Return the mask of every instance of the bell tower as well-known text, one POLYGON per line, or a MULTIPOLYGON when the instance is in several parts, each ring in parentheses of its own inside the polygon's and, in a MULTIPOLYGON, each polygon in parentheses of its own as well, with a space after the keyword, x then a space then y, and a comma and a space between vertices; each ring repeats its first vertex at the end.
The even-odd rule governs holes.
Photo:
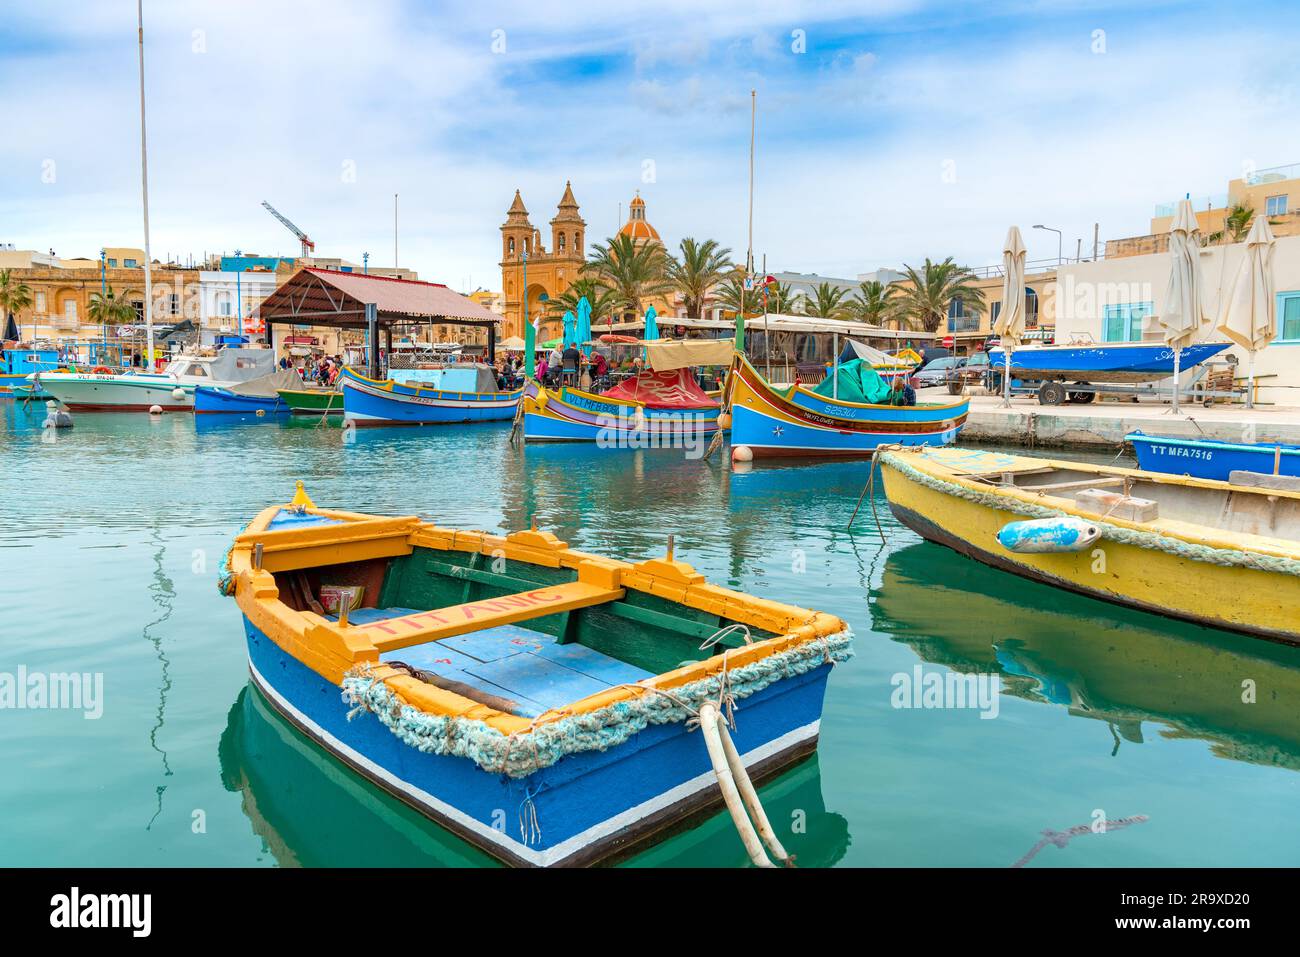
POLYGON ((503 245, 502 250, 502 262, 516 260, 521 257, 524 250, 530 246, 529 239, 534 232, 519 190, 517 190, 513 201, 508 211, 506 221, 501 227, 503 245))
POLYGON ((585 223, 579 213, 579 207, 573 194, 570 181, 566 181, 565 191, 557 207, 557 214, 550 222, 552 233, 551 251, 556 257, 583 259, 585 223))

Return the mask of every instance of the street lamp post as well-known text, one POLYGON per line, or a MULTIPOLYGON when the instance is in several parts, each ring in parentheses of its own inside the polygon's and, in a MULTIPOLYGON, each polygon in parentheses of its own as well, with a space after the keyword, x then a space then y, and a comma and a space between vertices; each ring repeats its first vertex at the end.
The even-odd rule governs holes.
POLYGON ((1040 224, 1035 224, 1032 228, 1056 233, 1058 236, 1058 267, 1063 264, 1063 254, 1062 241, 1063 235, 1061 230, 1040 224))

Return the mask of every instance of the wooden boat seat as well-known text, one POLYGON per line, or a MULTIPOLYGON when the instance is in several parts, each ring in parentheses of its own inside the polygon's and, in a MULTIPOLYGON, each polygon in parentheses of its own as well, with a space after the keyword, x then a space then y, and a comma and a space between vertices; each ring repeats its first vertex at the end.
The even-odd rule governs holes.
MULTIPOLYGON (((549 709, 561 707, 619 684, 638 682, 654 674, 577 643, 561 644, 554 636, 509 623, 464 635, 381 653, 381 661, 399 661, 443 678, 518 704, 517 713, 532 718, 549 709)), ((360 609, 353 616, 370 611, 389 618, 409 613, 409 609, 360 609)))
POLYGON ((1229 484, 1238 486, 1281 491, 1300 492, 1300 477, 1283 475, 1278 475, 1241 470, 1232 470, 1229 474, 1229 484))

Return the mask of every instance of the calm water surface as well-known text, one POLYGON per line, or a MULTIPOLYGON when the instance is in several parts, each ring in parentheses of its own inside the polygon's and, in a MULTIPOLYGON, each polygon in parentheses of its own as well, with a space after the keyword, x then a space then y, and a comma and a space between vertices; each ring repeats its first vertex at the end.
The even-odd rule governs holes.
MULTIPOLYGON (((680 556, 716 582, 838 614, 855 628, 857 657, 831 675, 818 757, 765 786, 762 799, 801 865, 1011 865, 1031 854, 1045 832, 1140 815, 1145 822, 1040 847, 1025 866, 1296 864, 1300 854, 1300 651, 1127 611, 1010 577, 923 541, 893 521, 876 490, 884 544, 866 505, 852 535, 844 528, 867 473, 863 462, 760 469, 740 475, 666 451, 611 453, 577 446, 510 449, 505 427, 360 431, 353 442, 310 421, 221 423, 179 415, 80 414, 73 429, 43 442, 40 411, 0 405, 0 605, 6 614, 0 671, 99 672, 105 676, 103 717, 93 721, 71 711, 0 710, 0 865, 216 865, 489 864, 488 858, 347 773, 287 728, 248 687, 243 636, 236 605, 215 592, 216 568, 233 535, 260 508, 289 498, 299 477, 319 504, 380 513, 415 513, 445 524, 507 532, 536 523, 583 549, 636 560, 662 553, 671 532, 680 556), (998 717, 986 721, 977 710, 895 708, 893 678, 922 671, 994 674, 1001 689, 998 717), (1241 701, 1247 679, 1257 688, 1255 703, 1241 701)), ((743 865, 744 852, 724 814, 632 859, 630 865, 743 865)))

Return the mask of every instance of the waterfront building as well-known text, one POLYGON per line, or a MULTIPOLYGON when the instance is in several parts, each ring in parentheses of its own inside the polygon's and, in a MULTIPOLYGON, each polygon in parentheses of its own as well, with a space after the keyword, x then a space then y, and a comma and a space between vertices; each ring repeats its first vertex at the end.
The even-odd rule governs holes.
MULTIPOLYGON (((14 314, 23 340, 65 345, 80 344, 79 353, 86 354, 90 343, 115 343, 128 350, 138 348, 144 317, 143 251, 123 247, 106 247, 101 259, 65 259, 28 250, 4 249, 0 268, 10 268, 15 279, 31 288, 32 304, 14 314), (135 309, 136 321, 111 328, 102 328, 90 319, 91 298, 110 290, 116 299, 128 301, 135 309), (108 265, 110 258, 118 265, 108 265)), ((199 270, 153 263, 154 321, 160 333, 188 319, 198 324, 199 316, 199 270)))
MULTIPOLYGON (((1054 297, 1058 316, 1057 342, 1084 339, 1101 342, 1163 341, 1158 318, 1163 308, 1171 261, 1167 251, 1067 264, 1060 269, 1054 297)), ((1260 404, 1300 405, 1300 297, 1300 234, 1278 238, 1274 247, 1273 266, 1276 301, 1277 339, 1258 354, 1255 366, 1260 404)), ((1207 246, 1200 252, 1201 290, 1204 307, 1213 321, 1202 330, 1199 340, 1223 341, 1224 337, 1214 328, 1246 251, 1245 242, 1207 246)), ((1235 345, 1229 352, 1239 360, 1238 378, 1245 378, 1246 352, 1235 345)))
MULTIPOLYGON (((1242 207, 1267 216, 1274 235, 1280 237, 1300 235, 1300 163, 1248 172, 1241 177, 1228 181, 1226 193, 1190 196, 1202 236, 1209 242, 1231 242, 1233 238, 1230 219, 1235 208, 1242 207)), ((1154 210, 1147 235, 1109 240, 1105 244, 1105 257, 1109 259, 1167 251, 1170 230, 1178 200, 1159 203, 1154 210)), ((1239 239, 1244 239, 1247 222, 1242 222, 1239 239)))
POLYGON ((220 342, 223 337, 243 337, 253 342, 264 335, 264 328, 255 308, 270 295, 286 277, 274 271, 249 269, 228 271, 203 271, 199 273, 200 327, 200 346, 211 346, 220 342))

